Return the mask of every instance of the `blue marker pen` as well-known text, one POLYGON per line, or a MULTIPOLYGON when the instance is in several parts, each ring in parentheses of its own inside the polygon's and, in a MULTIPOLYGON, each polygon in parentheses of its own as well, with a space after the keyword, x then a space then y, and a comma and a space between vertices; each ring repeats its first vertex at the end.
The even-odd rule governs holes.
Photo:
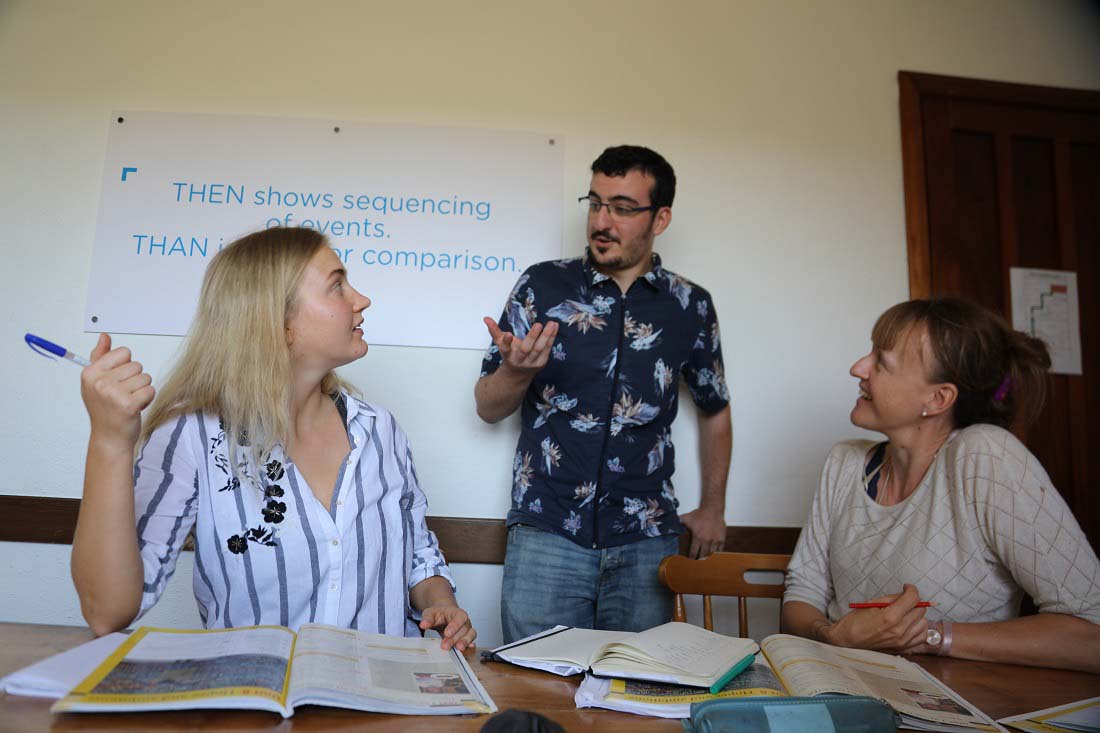
POLYGON ((29 333, 25 333, 25 341, 32 350, 48 358, 53 358, 42 352, 44 351, 57 356, 68 360, 82 367, 89 366, 90 362, 86 359, 69 351, 62 347, 52 342, 29 333))

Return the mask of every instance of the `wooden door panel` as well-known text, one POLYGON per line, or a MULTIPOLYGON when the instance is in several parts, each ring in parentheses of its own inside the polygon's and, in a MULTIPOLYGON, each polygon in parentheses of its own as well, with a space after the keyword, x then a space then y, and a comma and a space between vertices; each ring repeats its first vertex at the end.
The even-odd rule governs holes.
POLYGON ((1100 130, 1096 128, 1095 111, 1078 111, 1062 109, 1049 109, 1011 102, 977 101, 965 99, 950 99, 950 122, 952 129, 982 131, 1024 137, 1043 138, 1056 137, 1088 142, 1100 142, 1100 130))
MULTIPOLYGON (((931 290, 939 294, 964 294, 983 304, 1000 310, 1002 297, 999 275, 991 277, 985 262, 999 251, 1000 228, 996 198, 996 162, 994 137, 988 133, 956 131, 943 127, 935 138, 929 138, 929 154, 945 156, 953 161, 953 166, 930 169, 927 208, 929 213, 931 290)), ((947 113, 946 108, 934 112, 947 113)))
POLYGON ((990 263, 1000 263, 1000 226, 998 207, 996 141, 993 135, 983 132, 951 130, 954 186, 947 189, 954 201, 941 201, 929 211, 935 219, 942 212, 946 218, 943 241, 933 246, 933 292, 941 294, 965 295, 993 309, 1000 310, 1003 299, 1003 289, 999 265, 991 268, 990 263), (949 281, 943 277, 948 272, 953 273, 949 281))
POLYGON ((1026 137, 1011 137, 1013 177, 1017 261, 1021 267, 1053 269, 1064 269, 1059 243, 1059 233, 1054 176, 1054 145, 1052 140, 1026 137))

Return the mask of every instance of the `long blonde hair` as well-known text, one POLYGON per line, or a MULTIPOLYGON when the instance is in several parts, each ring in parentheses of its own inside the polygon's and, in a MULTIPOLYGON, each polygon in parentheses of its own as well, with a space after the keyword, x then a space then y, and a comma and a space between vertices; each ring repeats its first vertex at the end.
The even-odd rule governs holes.
MULTIPOLYGON (((274 444, 285 442, 290 433, 290 408, 291 367, 285 327, 296 308, 299 282, 313 256, 328 243, 324 236, 312 229, 279 227, 251 233, 229 244, 212 259, 205 274, 195 317, 181 357, 169 373, 145 417, 139 445, 144 445, 155 428, 182 414, 198 411, 220 416, 225 429, 231 466, 236 467, 238 447, 247 446, 256 465, 266 458, 274 444)), ((331 372, 323 378, 321 389, 328 395, 350 387, 331 372)))

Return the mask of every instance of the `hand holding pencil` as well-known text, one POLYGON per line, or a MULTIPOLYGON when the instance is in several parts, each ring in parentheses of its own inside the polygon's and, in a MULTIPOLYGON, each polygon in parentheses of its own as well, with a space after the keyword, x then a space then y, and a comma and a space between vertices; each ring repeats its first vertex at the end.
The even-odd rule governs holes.
POLYGON ((910 648, 924 640, 927 632, 926 609, 932 604, 921 600, 915 585, 905 584, 900 594, 883 596, 859 603, 860 607, 850 611, 830 627, 827 640, 833 645, 896 653, 910 648))

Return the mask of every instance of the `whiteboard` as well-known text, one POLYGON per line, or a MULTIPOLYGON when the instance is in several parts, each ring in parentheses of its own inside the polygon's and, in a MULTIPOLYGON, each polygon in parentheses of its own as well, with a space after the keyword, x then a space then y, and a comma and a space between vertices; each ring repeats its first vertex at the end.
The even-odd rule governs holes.
POLYGON ((344 261, 352 285, 372 299, 364 327, 366 341, 377 344, 482 349, 489 341, 480 317, 499 314, 513 283, 530 264, 561 256, 562 146, 555 136, 528 132, 278 118, 116 111, 111 118, 84 318, 84 330, 139 334, 183 335, 188 331, 206 265, 219 249, 244 233, 271 226, 307 226, 323 232, 344 261))

